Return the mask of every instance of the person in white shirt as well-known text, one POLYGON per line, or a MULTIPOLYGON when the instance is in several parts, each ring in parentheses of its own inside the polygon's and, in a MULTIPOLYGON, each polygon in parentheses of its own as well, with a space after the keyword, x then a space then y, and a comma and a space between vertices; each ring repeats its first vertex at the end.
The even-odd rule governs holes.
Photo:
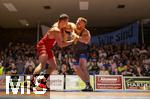
POLYGON ((25 67, 26 68, 31 65, 31 67, 32 65, 34 69, 35 67, 35 65, 31 58, 28 58, 30 59, 26 62, 25 67))

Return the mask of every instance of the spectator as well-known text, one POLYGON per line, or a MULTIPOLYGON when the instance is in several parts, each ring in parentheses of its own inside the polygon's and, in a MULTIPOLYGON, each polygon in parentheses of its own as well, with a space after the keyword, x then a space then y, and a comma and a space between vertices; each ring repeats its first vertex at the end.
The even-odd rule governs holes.
POLYGON ((141 54, 145 54, 143 53, 147 54, 147 51, 143 45, 139 53, 141 54))
POLYGON ((110 74, 107 67, 103 66, 102 66, 100 70, 99 75, 110 75, 110 74))
POLYGON ((34 69, 35 67, 35 65, 31 58, 29 58, 26 63, 25 65, 25 69, 26 68, 31 65, 31 67, 32 65, 34 69))
POLYGON ((52 75, 58 75, 59 73, 58 69, 54 70, 51 74, 52 75))
POLYGON ((118 68, 118 73, 120 76, 125 69, 123 64, 121 63, 119 63, 117 67, 118 67, 117 70, 118 68))
POLYGON ((107 54, 102 47, 101 49, 100 47, 99 52, 99 58, 106 58, 107 56, 107 54))
POLYGON ((66 75, 67 73, 67 65, 66 64, 62 64, 61 73, 61 74, 66 75))
POLYGON ((133 68, 128 68, 127 64, 125 67, 124 65, 124 71, 122 73, 123 76, 134 76, 134 73, 133 68))
POLYGON ((110 74, 114 75, 118 75, 117 66, 116 62, 114 60, 110 60, 109 62, 111 67, 111 72, 110 70, 111 73, 110 74))
POLYGON ((91 75, 95 74, 99 74, 99 68, 96 61, 92 63, 94 64, 91 65, 91 69, 89 71, 91 75))
POLYGON ((143 64, 142 73, 143 76, 150 76, 150 64, 143 64))
POLYGON ((17 73, 17 69, 15 64, 13 63, 11 63, 11 67, 10 65, 11 69, 10 71, 11 75, 16 75, 17 73))
POLYGON ((140 76, 144 76, 140 73, 142 72, 140 63, 137 61, 135 67, 136 65, 136 68, 137 74, 135 75, 140 76))
MULTIPOLYGON (((99 68, 102 69, 103 67, 112 75, 117 75, 144 76, 149 76, 150 60, 150 47, 141 46, 134 45, 132 48, 132 45, 123 45, 125 44, 120 45, 116 45, 108 44, 110 45, 99 46, 93 45, 89 47, 89 49, 87 67, 91 75, 92 74, 99 74, 99 68)), ((11 72, 16 70, 18 74, 22 74, 24 70, 28 69, 29 67, 27 66, 32 66, 33 70, 38 63, 38 58, 37 60, 35 49, 33 45, 29 45, 24 43, 17 43, 17 44, 10 42, 7 47, 8 48, 2 49, 0 51, 0 60, 3 60, 3 70, 7 73, 5 74, 10 74, 11 72), (16 68, 12 69, 11 63, 12 65, 12 63, 16 64, 16 68)), ((58 63, 58 70, 53 74, 58 74, 58 71, 62 71, 59 73, 64 74, 74 74, 74 72, 71 66, 72 66, 72 47, 71 46, 61 49, 57 46, 55 46, 53 50, 56 57, 56 59, 58 63)), ((28 73, 31 74, 31 73, 32 72, 28 73)))
POLYGON ((93 45, 93 46, 90 50, 90 59, 93 61, 98 61, 98 52, 96 46, 97 45, 93 45))
POLYGON ((30 75, 32 75, 34 70, 33 66, 31 65, 27 66, 27 67, 25 71, 25 74, 30 75))
POLYGON ((17 59, 16 61, 16 65, 18 72, 18 74, 24 74, 24 70, 25 68, 24 63, 21 59, 17 59))
POLYGON ((0 76, 3 75, 4 67, 3 68, 1 61, 0 63, 0 76))

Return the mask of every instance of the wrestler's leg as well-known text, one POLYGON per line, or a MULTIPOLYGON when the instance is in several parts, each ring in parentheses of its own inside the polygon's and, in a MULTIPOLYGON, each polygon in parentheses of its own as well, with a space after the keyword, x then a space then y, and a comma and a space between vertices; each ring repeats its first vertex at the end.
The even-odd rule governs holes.
POLYGON ((83 77, 85 78, 84 82, 89 82, 90 76, 89 78, 89 74, 87 68, 87 60, 84 58, 80 58, 79 62, 80 60, 80 67, 83 73, 83 77))
POLYGON ((77 65, 73 65, 73 68, 76 73, 81 79, 81 80, 86 81, 85 77, 84 79, 84 75, 82 71, 82 70, 79 65, 75 64, 77 65))
POLYGON ((45 66, 47 62, 48 58, 48 56, 46 52, 42 52, 44 53, 40 55, 39 58, 39 64, 35 69, 33 74, 40 74, 41 71, 45 66))
POLYGON ((56 67, 57 65, 55 57, 52 58, 48 60, 49 65, 47 70, 47 74, 51 74, 55 69, 56 71, 56 67))

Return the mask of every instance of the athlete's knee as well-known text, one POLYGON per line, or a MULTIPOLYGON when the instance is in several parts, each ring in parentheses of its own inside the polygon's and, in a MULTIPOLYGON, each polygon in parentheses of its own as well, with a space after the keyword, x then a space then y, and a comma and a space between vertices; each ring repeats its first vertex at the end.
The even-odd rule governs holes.
POLYGON ((42 68, 44 68, 46 64, 45 62, 40 62, 39 66, 42 68))
POLYGON ((39 57, 39 62, 44 63, 46 63, 48 58, 48 55, 46 54, 41 54, 39 57))

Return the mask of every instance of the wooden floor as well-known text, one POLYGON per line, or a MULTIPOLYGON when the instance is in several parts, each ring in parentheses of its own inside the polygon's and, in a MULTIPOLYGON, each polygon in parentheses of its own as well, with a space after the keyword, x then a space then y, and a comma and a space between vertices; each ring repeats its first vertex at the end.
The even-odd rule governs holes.
POLYGON ((53 96, 60 95, 61 96, 65 95, 72 96, 87 96, 91 95, 96 96, 149 96, 150 98, 150 92, 50 92, 50 95, 53 96))
POLYGON ((6 95, 5 92, 0 92, 0 99, 150 99, 149 96, 150 98, 150 92, 46 92, 46 94, 42 95, 36 95, 32 93, 29 95, 25 95, 27 94, 23 95, 19 94, 15 95, 11 94, 10 95, 6 95))

